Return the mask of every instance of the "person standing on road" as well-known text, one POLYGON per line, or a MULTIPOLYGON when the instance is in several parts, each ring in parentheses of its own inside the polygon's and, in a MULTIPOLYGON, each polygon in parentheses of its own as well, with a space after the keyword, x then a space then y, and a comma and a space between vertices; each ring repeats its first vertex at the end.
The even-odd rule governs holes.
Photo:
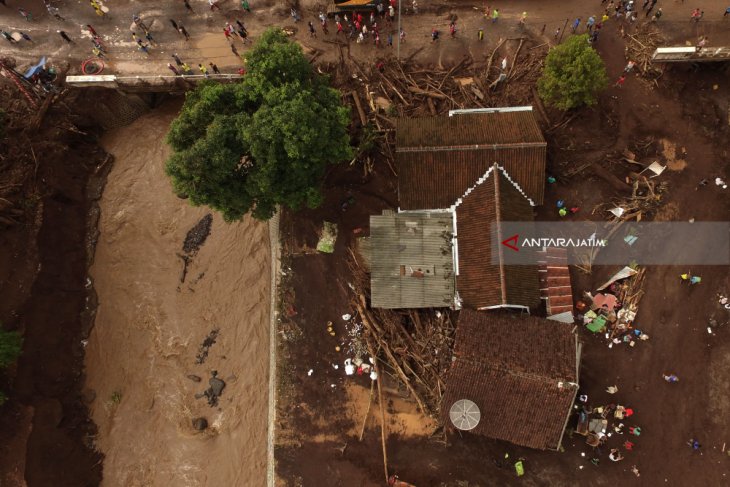
POLYGON ((198 67, 201 73, 207 78, 209 77, 208 71, 206 67, 199 63, 198 67))
POLYGON ((728 16, 729 14, 730 16, 730 7, 727 7, 725 10, 723 17, 723 18, 728 16))
POLYGON ((484 34, 483 28, 479 28, 478 33, 478 40, 483 42, 484 34))
POLYGON ((169 19, 169 21, 175 30, 179 32, 178 24, 173 19, 169 19))
POLYGON ((581 21, 581 17, 579 17, 575 19, 572 25, 572 33, 575 34, 579 26, 581 21))
POLYGON ((220 70, 219 69, 215 63, 210 62, 209 65, 213 71, 213 73, 217 75, 221 74, 220 70))
POLYGON ((137 39, 137 41, 138 49, 143 52, 147 55, 149 56, 150 54, 148 45, 143 43, 140 39, 137 39))
POLYGON ((178 31, 184 36, 186 41, 187 41, 190 39, 190 35, 189 34, 182 23, 183 22, 178 21, 178 31))
POLYGON ((191 69, 186 63, 182 63, 181 68, 182 69, 184 74, 191 74, 192 70, 191 69))
POLYGON ((499 9, 495 8, 492 13, 492 23, 496 23, 498 21, 499 15, 499 9))
POLYGON ((455 38, 456 34, 456 25, 455 21, 452 21, 450 24, 449 28, 450 30, 450 34, 453 40, 455 38))
POLYGON ((176 63, 176 65, 181 67, 184 64, 176 53, 175 52, 172 56, 176 63))
POLYGON ((52 6, 46 0, 45 5, 49 14, 58 20, 62 21, 66 20, 60 15, 59 10, 58 8, 52 6))
POLYGON ((633 60, 629 60, 627 64, 624 69, 625 74, 626 73, 630 73, 632 71, 636 64, 633 60))
POLYGON ((180 73, 177 68, 170 63, 167 64, 168 69, 174 73, 174 75, 179 76, 180 74, 180 73))
POLYGON ((57 33, 61 36, 63 40, 69 44, 73 42, 66 32, 62 30, 57 30, 57 33))
POLYGON ((188 13, 194 13, 194 12, 189 2, 189 0, 184 0, 184 5, 188 13))
POLYGON ((400 30, 400 41, 401 43, 405 43, 406 41, 406 33, 402 27, 400 30))
POLYGON ((316 38, 316 30, 313 25, 311 21, 308 21, 308 26, 310 34, 310 37, 312 37, 316 38))
POLYGON ((652 0, 647 10, 646 11, 645 18, 649 16, 650 13, 653 9, 656 3, 656 0, 652 0))
POLYGON ((99 37, 97 33, 93 27, 89 24, 86 25, 88 32, 94 37, 99 37))
POLYGON ((220 10, 220 8, 217 4, 217 1, 215 0, 208 0, 208 1, 210 8, 211 11, 220 10))
POLYGON ((32 14, 22 8, 18 8, 19 13, 24 17, 26 21, 31 21, 32 19, 32 14))
POLYGON ((16 42, 14 38, 7 32, 3 30, 0 30, 0 35, 2 35, 6 40, 12 44, 15 44, 16 42))
POLYGON ((554 39, 557 40, 560 34, 561 30, 561 29, 559 26, 554 33, 554 39))
POLYGON ((232 52, 235 56, 240 57, 240 55, 235 46, 235 44, 231 44, 230 47, 232 52))
POLYGON ((591 33, 595 23, 595 18, 594 16, 590 16, 587 20, 586 25, 587 32, 590 34, 591 33))
POLYGON ((20 34, 24 40, 28 41, 29 42, 33 42, 31 37, 26 33, 21 31, 20 34))
POLYGON ((249 13, 251 12, 250 6, 248 0, 242 0, 241 5, 243 9, 244 10, 249 13))
POLYGON ((696 439, 692 438, 687 442, 687 445, 691 447, 693 451, 697 451, 701 448, 701 444, 696 439))

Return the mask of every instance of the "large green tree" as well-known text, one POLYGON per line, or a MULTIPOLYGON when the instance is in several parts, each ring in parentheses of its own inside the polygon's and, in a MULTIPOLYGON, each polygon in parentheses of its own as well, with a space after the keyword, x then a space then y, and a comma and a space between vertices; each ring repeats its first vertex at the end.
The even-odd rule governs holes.
POLYGON ((279 204, 293 209, 318 206, 322 200, 320 189, 327 166, 350 158, 352 154, 347 129, 349 122, 349 111, 342 105, 339 92, 328 86, 327 79, 315 73, 298 45, 289 41, 281 30, 271 29, 265 32, 246 57, 247 72, 242 82, 224 85, 206 81, 188 94, 180 114, 173 122, 166 140, 174 150, 165 167, 177 193, 188 196, 193 205, 207 205, 221 212, 226 222, 239 219, 250 210, 257 219, 269 219, 279 204))
POLYGON ((564 110, 575 108, 584 105, 591 106, 597 102, 598 93, 607 86, 608 81, 603 61, 588 41, 588 35, 572 36, 564 43, 551 49, 547 56, 541 77, 538 81, 538 92, 541 98, 548 104, 564 110))

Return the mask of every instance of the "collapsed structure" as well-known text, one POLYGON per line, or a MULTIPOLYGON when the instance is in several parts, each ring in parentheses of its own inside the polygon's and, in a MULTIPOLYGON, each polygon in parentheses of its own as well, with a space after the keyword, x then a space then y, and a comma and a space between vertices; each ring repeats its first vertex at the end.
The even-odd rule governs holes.
POLYGON ((572 296, 565 253, 551 249, 536 251, 530 265, 507 265, 503 256, 503 222, 533 222, 533 207, 544 202, 546 144, 530 107, 451 111, 448 117, 400 119, 396 129, 399 208, 371 216, 368 246, 371 288, 371 307, 388 309, 449 307, 462 310, 456 330, 453 362, 447 375, 441 410, 443 420, 456 428, 533 448, 558 449, 578 388, 580 345, 570 325, 531 316, 543 298, 548 314, 560 314, 564 321, 572 322, 572 296))

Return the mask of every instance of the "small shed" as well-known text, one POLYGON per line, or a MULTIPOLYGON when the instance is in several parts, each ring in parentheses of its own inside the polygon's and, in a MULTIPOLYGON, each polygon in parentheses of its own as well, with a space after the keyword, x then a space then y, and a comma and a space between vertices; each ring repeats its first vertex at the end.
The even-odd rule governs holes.
POLYGON ((540 318, 510 313, 486 313, 464 309, 460 313, 456 334, 453 364, 447 375, 446 388, 442 403, 441 412, 444 423, 450 426, 449 409, 458 401, 465 399, 473 402, 480 411, 480 422, 469 432, 540 450, 559 450, 578 389, 581 346, 570 325, 540 318))

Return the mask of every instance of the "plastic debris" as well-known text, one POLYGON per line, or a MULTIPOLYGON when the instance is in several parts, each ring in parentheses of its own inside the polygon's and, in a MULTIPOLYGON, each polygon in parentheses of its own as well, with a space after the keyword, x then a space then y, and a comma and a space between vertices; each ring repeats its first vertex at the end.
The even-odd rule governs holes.
POLYGON ((313 369, 310 369, 307 374, 309 376, 311 376, 313 373, 314 372, 313 369))
POLYGON ((349 321, 352 317, 352 315, 350 314, 344 314, 343 313, 342 318, 345 321, 349 321))

